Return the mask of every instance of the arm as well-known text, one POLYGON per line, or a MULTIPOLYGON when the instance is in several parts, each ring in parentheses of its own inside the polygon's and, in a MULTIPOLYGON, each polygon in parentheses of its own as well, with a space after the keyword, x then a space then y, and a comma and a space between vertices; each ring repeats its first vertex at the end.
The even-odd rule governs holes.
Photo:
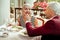
POLYGON ((38 28, 32 28, 32 24, 29 22, 26 23, 26 28, 29 36, 38 36, 39 35, 53 34, 55 32, 53 30, 54 25, 53 24, 55 23, 53 21, 48 21, 46 24, 41 27, 38 28), (53 26, 53 27, 52 27, 53 26))
POLYGON ((21 23, 20 21, 20 17, 18 17, 18 25, 21 26, 20 22, 21 23))

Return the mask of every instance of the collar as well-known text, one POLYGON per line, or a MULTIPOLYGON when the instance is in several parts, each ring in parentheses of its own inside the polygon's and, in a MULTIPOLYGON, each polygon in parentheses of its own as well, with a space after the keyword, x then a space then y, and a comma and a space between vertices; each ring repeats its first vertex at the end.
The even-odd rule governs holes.
POLYGON ((54 17, 53 15, 53 17, 48 20, 50 20, 57 16, 56 14, 54 17))

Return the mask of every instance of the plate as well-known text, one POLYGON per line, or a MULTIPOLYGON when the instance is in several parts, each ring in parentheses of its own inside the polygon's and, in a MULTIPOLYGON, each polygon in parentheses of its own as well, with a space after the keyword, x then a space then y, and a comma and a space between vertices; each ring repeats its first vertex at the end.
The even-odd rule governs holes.
POLYGON ((0 32, 0 37, 7 37, 8 36, 8 32, 0 32))
POLYGON ((6 29, 9 31, 17 31, 17 32, 23 29, 23 27, 21 26, 11 26, 6 29))
POLYGON ((24 36, 28 36, 26 28, 22 29, 19 33, 19 35, 24 36))

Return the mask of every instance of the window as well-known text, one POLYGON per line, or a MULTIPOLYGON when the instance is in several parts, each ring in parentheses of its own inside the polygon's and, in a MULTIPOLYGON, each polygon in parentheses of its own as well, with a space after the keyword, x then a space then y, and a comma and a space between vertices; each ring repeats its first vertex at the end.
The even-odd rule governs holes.
POLYGON ((48 2, 55 1, 60 2, 60 0, 48 0, 48 2))

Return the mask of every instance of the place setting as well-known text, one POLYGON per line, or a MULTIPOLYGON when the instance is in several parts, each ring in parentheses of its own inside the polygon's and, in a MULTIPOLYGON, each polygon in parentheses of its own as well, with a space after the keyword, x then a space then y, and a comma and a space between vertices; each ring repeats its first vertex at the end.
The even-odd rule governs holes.
POLYGON ((27 31, 26 28, 23 28, 20 32, 19 30, 19 35, 24 37, 28 37, 27 31))

